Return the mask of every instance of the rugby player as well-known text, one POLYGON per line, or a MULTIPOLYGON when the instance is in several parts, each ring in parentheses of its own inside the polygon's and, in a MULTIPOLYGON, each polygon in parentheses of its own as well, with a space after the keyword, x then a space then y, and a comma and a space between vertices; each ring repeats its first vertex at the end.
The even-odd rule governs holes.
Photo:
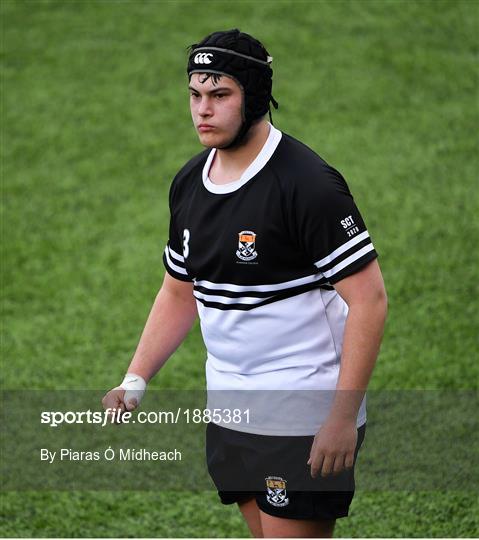
POLYGON ((241 402, 242 392, 272 394, 253 421, 234 424, 221 421, 207 424, 207 465, 223 504, 237 503, 254 537, 332 537, 336 519, 347 516, 354 492, 354 465, 366 428, 365 394, 379 350, 387 309, 385 289, 373 243, 343 176, 307 146, 273 126, 270 106, 278 106, 272 95, 272 58, 262 44, 252 36, 235 29, 213 33, 190 47, 187 70, 192 121, 204 151, 189 160, 172 181, 169 198, 170 215, 169 238, 163 257, 166 273, 123 383, 106 394, 103 406, 131 410, 137 407, 148 383, 186 337, 198 315, 207 352, 206 373, 209 398, 217 391, 227 391, 241 402), (323 391, 330 399, 317 399, 323 391))

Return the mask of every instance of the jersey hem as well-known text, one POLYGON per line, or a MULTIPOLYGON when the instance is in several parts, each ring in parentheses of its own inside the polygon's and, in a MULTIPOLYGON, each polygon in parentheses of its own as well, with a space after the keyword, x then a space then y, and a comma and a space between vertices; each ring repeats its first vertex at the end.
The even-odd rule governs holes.
MULTIPOLYGON (((218 426, 235 431, 260 435, 275 436, 315 436, 321 427, 321 425, 315 430, 303 430, 299 429, 297 430, 287 429, 283 430, 275 429, 270 429, 258 427, 257 428, 248 426, 244 429, 239 425, 233 425, 230 423, 221 423, 211 422, 218 426)), ((366 413, 357 419, 356 428, 358 429, 366 423, 367 419, 366 413)))

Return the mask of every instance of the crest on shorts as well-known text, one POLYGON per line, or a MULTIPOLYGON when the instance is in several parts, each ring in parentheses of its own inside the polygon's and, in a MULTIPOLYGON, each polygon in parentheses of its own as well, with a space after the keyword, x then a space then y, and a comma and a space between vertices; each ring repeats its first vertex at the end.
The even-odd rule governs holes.
POLYGON ((286 480, 280 477, 270 476, 265 479, 267 491, 266 496, 267 501, 272 505, 278 507, 283 507, 289 505, 289 498, 287 497, 286 486, 286 480))
POLYGON ((255 249, 256 234, 253 231, 246 230, 239 232, 238 249, 236 252, 237 257, 244 261, 248 261, 252 260, 256 258, 258 254, 255 249))

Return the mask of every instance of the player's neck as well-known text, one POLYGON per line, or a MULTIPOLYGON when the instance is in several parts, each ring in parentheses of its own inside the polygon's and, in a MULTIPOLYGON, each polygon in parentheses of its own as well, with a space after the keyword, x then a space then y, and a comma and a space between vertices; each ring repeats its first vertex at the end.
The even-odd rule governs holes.
POLYGON ((216 153, 214 161, 210 170, 210 180, 218 184, 227 183, 239 179, 243 173, 254 160, 260 152, 267 140, 270 132, 270 124, 264 120, 254 125, 247 134, 248 139, 246 143, 237 148, 229 149, 218 149, 216 153))

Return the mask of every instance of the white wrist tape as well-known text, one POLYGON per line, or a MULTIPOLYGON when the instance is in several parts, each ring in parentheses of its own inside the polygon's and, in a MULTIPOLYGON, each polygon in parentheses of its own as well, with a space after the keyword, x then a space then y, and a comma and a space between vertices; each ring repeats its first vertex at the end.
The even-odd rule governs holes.
POLYGON ((123 382, 121 383, 120 388, 125 389, 124 402, 127 403, 131 400, 135 399, 138 406, 145 392, 147 384, 145 380, 140 376, 133 373, 127 373, 124 378, 123 382))

